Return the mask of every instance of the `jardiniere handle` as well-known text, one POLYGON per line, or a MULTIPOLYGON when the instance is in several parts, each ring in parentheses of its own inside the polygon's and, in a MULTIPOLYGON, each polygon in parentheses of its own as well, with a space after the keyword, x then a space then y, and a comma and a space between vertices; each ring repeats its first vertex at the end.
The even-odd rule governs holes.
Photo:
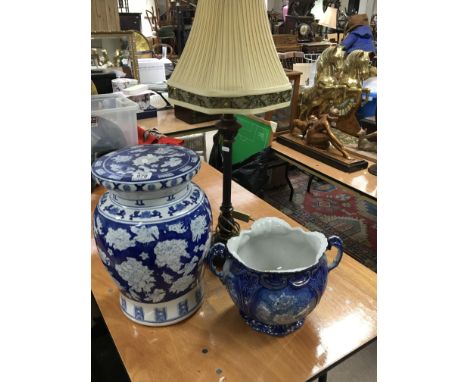
POLYGON ((328 243, 327 250, 331 250, 331 247, 336 247, 338 251, 336 255, 331 264, 328 264, 328 271, 330 271, 337 267, 340 262, 342 258, 343 252, 343 243, 340 237, 336 236, 331 236, 327 239, 328 243))
POLYGON ((219 258, 224 261, 225 261, 226 257, 226 253, 227 249, 225 244, 221 243, 217 243, 212 246, 208 253, 207 260, 207 261, 212 272, 222 280, 224 276, 224 272, 222 271, 218 271, 215 266, 213 262, 215 258, 219 258))

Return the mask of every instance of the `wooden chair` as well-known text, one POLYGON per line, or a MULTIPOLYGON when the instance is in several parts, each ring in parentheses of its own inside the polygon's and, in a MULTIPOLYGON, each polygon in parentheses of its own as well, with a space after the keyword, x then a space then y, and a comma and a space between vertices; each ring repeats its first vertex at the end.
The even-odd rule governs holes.
POLYGON ((300 51, 289 51, 291 52, 278 53, 278 57, 283 67, 287 69, 293 69, 293 65, 296 63, 302 63, 306 62, 304 53, 300 51))
POLYGON ((160 10, 158 6, 155 11, 153 6, 150 10, 146 10, 146 17, 150 24, 153 35, 153 51, 155 46, 162 45, 166 45, 171 46, 171 51, 173 53, 176 40, 176 37, 172 26, 160 26, 160 10))
POLYGON ((152 5, 151 10, 146 10, 145 12, 153 34, 157 36, 160 28, 159 22, 160 16, 160 10, 158 5, 155 11, 153 6, 152 5))

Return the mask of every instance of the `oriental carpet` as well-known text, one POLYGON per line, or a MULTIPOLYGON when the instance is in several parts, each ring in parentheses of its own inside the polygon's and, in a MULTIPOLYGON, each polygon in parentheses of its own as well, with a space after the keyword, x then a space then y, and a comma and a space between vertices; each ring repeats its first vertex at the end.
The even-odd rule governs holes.
POLYGON ((310 192, 307 192, 308 175, 293 167, 289 172, 289 177, 294 188, 293 200, 289 202, 289 194, 290 190, 287 185, 281 186, 274 189, 265 191, 264 200, 310 230, 323 232, 327 237, 331 235, 338 235, 343 240, 345 252, 370 269, 377 272, 377 204, 358 197, 344 188, 335 186, 324 181, 314 177, 311 185, 310 192))

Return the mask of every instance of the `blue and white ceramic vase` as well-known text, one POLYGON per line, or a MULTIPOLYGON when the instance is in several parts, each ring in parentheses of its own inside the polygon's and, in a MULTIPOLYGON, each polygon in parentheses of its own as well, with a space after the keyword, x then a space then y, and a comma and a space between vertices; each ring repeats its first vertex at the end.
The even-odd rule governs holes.
POLYGON ((137 323, 153 326, 162 326, 176 323, 192 315, 202 303, 203 295, 202 275, 203 263, 210 241, 212 217, 209 202, 204 192, 190 180, 199 170, 201 163, 199 156, 191 150, 178 146, 156 144, 130 147, 107 154, 93 163, 92 173, 99 183, 108 190, 99 200, 94 213, 94 235, 100 257, 120 291, 120 306, 126 316, 137 323))

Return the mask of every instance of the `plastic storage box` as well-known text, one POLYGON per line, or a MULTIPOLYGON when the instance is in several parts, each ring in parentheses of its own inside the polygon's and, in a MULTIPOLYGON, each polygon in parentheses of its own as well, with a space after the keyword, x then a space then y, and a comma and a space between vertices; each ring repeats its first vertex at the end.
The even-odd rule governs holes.
POLYGON ((112 151, 125 147, 137 145, 138 141, 137 128, 137 113, 139 109, 138 105, 121 94, 117 93, 112 94, 96 95, 91 98, 91 146, 92 162, 100 156, 112 151))
POLYGON ((154 84, 163 83, 166 79, 165 69, 165 65, 163 61, 155 58, 142 58, 138 59, 138 63, 140 79, 140 84, 154 84))

